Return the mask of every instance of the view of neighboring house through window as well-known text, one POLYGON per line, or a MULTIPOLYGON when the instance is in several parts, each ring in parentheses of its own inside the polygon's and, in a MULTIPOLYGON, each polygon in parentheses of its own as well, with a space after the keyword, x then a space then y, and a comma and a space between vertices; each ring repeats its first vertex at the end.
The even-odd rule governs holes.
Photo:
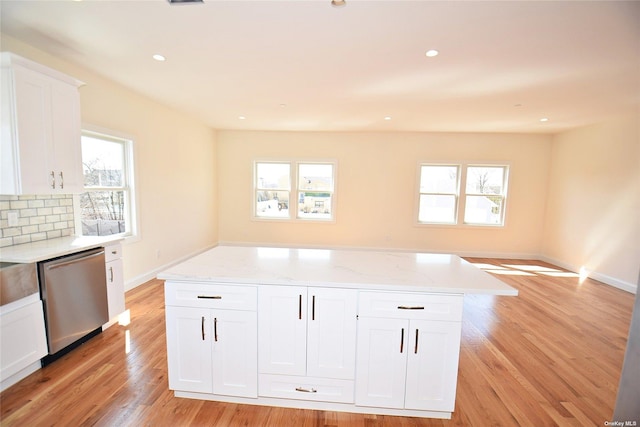
POLYGON ((459 166, 455 165, 421 165, 420 177, 419 202, 419 222, 432 223, 455 224, 457 215, 458 205, 459 177, 459 166))
POLYGON ((430 224, 458 224, 459 210, 463 211, 463 223, 469 225, 504 225, 504 216, 508 174, 508 167, 489 165, 485 166, 475 165, 468 165, 463 176, 461 176, 461 165, 448 165, 422 164, 420 168, 420 175, 418 217, 419 223, 430 224), (463 204, 460 200, 461 186, 464 190, 463 204))
POLYGON ((254 179, 255 217, 260 218, 316 220, 333 220, 333 213, 335 174, 335 165, 331 163, 291 162, 261 162, 255 162, 254 179), (291 184, 295 182, 295 188, 291 184))
POLYGON ((299 163, 298 168, 298 218, 310 219, 332 219, 332 204, 334 188, 334 173, 333 164, 325 164, 299 163))
POLYGON ((507 166, 468 166, 466 177, 466 194, 464 224, 493 225, 504 225, 504 206, 506 194, 507 170, 507 166))
POLYGON ((117 137, 89 131, 83 131, 81 141, 85 192, 79 196, 80 216, 82 235, 87 236, 122 234, 132 234, 134 230, 134 210, 132 194, 133 177, 132 170, 132 141, 117 137))

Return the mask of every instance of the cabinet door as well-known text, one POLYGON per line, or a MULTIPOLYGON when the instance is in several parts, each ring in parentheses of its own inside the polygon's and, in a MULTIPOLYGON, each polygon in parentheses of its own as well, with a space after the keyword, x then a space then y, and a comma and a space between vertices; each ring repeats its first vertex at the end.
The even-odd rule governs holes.
POLYGON ((173 390, 209 393, 213 393, 212 382, 212 336, 213 326, 211 321, 209 309, 166 306, 166 329, 169 388, 173 390))
POLYGON ((454 409, 456 389, 461 329, 461 322, 410 320, 409 337, 410 344, 408 351, 405 408, 409 409, 443 411, 452 412, 454 409))
POLYGON ((257 394, 257 316, 256 312, 248 311, 222 310, 211 310, 213 326, 213 351, 212 355, 213 369, 213 393, 217 394, 256 398, 257 394))
POLYGON ((307 342, 307 375, 314 377, 345 379, 353 380, 355 376, 357 299, 359 291, 350 289, 320 288, 308 288, 308 310, 307 327, 308 331, 307 342))
POLYGON ((406 364, 409 341, 408 336, 409 321, 405 319, 394 319, 361 317, 358 321, 358 328, 356 374, 356 405, 399 409, 404 407, 406 364))
POLYGON ((306 367, 306 351, 307 291, 306 287, 276 286, 261 286, 258 291, 258 323, 260 327, 260 334, 258 338, 258 368, 260 373, 270 374, 305 375, 306 367))
POLYGON ((47 354, 47 346, 42 303, 39 299, 25 306, 0 316, 0 376, 3 380, 8 377, 17 373, 31 364, 36 362, 47 354))
POLYGON ((71 193, 79 193, 83 191, 83 180, 80 133, 80 117, 79 94, 76 86, 55 80, 51 82, 52 116, 52 144, 55 163, 53 168, 56 182, 55 192, 66 194, 71 193))
POLYGON ((51 186, 52 180, 50 174, 53 170, 53 153, 51 129, 51 101, 50 78, 39 73, 16 65, 14 69, 15 110, 13 140, 15 164, 18 168, 15 172, 14 191, 10 194, 50 194, 53 190, 51 186))
POLYGON ((109 319, 112 319, 125 311, 125 297, 123 271, 123 263, 122 259, 118 259, 105 263, 106 268, 107 290, 108 309, 109 319))

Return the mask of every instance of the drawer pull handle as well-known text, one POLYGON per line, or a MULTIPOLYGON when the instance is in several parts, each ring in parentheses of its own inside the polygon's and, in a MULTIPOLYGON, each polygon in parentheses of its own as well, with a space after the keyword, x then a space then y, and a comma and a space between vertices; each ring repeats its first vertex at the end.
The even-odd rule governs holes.
POLYGON ((404 310, 423 310, 426 308, 423 306, 398 306, 397 309, 404 310))
POLYGON ((110 281, 112 284, 114 280, 114 276, 113 267, 109 267, 110 277, 110 281))
POLYGON ((308 389, 300 387, 297 387, 295 390, 299 392, 312 393, 317 393, 317 390, 313 388, 308 389))
POLYGON ((401 331, 401 338, 400 349, 400 353, 403 353, 404 341, 404 328, 402 328, 401 331))
POLYGON ((54 171, 51 171, 50 175, 51 177, 51 188, 54 189, 55 189, 56 184, 55 173, 54 171))
POLYGON ((59 171, 60 183, 60 189, 64 189, 64 178, 62 170, 60 173, 59 171))
POLYGON ((419 331, 420 330, 416 329, 415 334, 415 345, 414 354, 417 354, 418 352, 418 347, 419 331))
POLYGON ((298 317, 300 321, 302 318, 302 296, 300 293, 299 298, 299 317, 298 317))
POLYGON ((315 320, 315 299, 316 299, 315 295, 313 296, 312 297, 312 320, 315 320))
POLYGON ((197 298, 200 299, 222 299, 222 296, 212 296, 202 295, 198 295, 197 298))
MULTIPOLYGON (((217 323, 217 318, 218 317, 214 318, 214 341, 217 342, 218 340, 217 323)), ((417 347, 416 348, 417 350, 417 347)))
POLYGON ((204 342, 205 338, 205 328, 204 324, 205 322, 205 318, 206 317, 202 316, 201 325, 201 331, 202 339, 204 342))

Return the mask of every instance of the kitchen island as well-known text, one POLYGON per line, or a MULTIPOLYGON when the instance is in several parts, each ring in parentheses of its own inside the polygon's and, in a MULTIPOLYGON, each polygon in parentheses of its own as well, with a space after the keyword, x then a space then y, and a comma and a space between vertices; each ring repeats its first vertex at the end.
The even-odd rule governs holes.
POLYGON ((455 255, 388 251, 219 246, 162 272, 158 277, 165 280, 165 293, 169 386, 180 397, 262 405, 421 417, 450 418, 455 405, 463 300, 465 294, 518 295, 516 290, 455 255))

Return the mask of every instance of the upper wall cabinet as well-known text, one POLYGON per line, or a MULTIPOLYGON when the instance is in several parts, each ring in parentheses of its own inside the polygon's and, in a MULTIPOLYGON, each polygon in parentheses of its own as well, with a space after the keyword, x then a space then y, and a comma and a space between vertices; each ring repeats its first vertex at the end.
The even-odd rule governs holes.
POLYGON ((1 114, 0 194, 62 194, 79 193, 83 191, 83 178, 80 137, 81 127, 79 90, 80 82, 75 79, 41 65, 4 51, 1 55, 1 114))

